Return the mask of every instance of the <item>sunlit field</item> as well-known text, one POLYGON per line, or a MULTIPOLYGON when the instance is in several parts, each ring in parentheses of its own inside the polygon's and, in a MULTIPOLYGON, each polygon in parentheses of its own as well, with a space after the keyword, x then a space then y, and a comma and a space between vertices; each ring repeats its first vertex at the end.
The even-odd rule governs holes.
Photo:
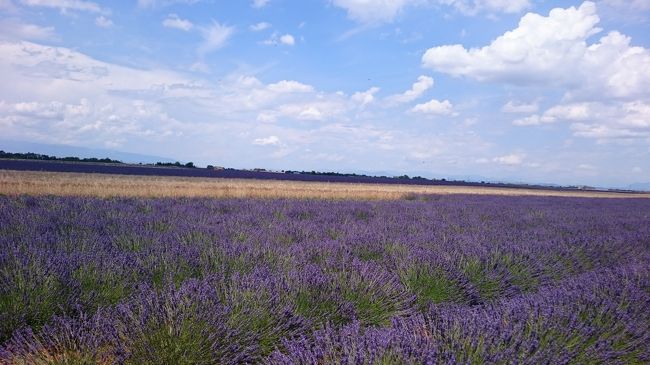
MULTIPOLYGON (((4 194, 0 202, 0 364, 382 364, 646 364, 650 359, 650 203, 647 199, 610 199, 563 197, 473 195, 425 195, 395 191, 392 200, 269 199, 288 196, 284 192, 243 199, 113 197, 13 195, 7 195, 7 172, 2 172, 4 194)), ((154 186, 139 196, 176 195, 173 188, 161 194, 156 179, 147 179, 154 186)), ((87 195, 92 191, 82 179, 77 187, 87 195)), ((374 198, 361 190, 350 189, 364 198, 374 198)), ((53 194, 43 183, 39 194, 53 194)), ((213 184, 203 182, 206 196, 213 184)), ((318 197, 310 190, 303 197, 318 197)))
POLYGON ((615 198, 650 198, 650 193, 623 193, 588 191, 568 191, 516 188, 457 186, 442 186, 316 182, 241 179, 126 175, 0 170, 0 194, 17 195, 21 194, 40 195, 83 196, 106 197, 201 197, 224 198, 271 198, 381 200, 407 199, 415 194, 459 194, 504 195, 564 196, 615 198))

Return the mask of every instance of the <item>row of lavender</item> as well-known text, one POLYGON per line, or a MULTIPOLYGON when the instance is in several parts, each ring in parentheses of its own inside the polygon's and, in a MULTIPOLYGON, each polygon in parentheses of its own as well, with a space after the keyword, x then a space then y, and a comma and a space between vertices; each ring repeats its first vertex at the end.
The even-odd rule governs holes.
POLYGON ((646 200, 463 196, 423 196, 415 200, 392 202, 349 202, 276 200, 120 199, 0 197, 0 363, 185 363, 189 364, 232 363, 312 364, 321 363, 647 363, 650 359, 650 203, 646 200))

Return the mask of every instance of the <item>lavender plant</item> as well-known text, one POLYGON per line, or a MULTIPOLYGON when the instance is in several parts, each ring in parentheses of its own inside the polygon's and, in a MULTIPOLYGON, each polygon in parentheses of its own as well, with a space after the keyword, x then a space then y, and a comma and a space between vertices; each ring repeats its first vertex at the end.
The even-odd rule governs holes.
POLYGON ((650 363, 650 203, 642 199, 613 200, 576 198, 459 196, 412 196, 402 201, 369 202, 355 201, 86 198, 0 196, 0 363, 17 364, 233 364, 250 363, 289 364, 436 364, 444 363, 510 364, 650 363))

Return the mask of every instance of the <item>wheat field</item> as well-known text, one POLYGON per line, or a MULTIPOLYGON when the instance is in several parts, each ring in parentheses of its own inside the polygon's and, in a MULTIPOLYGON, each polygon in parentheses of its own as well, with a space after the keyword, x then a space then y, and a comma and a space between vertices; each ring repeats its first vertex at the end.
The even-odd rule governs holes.
POLYGON ((30 195, 85 196, 110 197, 202 197, 225 198, 292 198, 303 199, 388 200, 403 199, 415 194, 460 194, 505 195, 561 196, 616 198, 642 197, 649 198, 650 194, 625 194, 610 192, 578 191, 561 191, 515 188, 452 186, 435 186, 384 184, 362 184, 238 179, 144 176, 26 171, 0 170, 0 194, 13 195, 25 194, 30 195))

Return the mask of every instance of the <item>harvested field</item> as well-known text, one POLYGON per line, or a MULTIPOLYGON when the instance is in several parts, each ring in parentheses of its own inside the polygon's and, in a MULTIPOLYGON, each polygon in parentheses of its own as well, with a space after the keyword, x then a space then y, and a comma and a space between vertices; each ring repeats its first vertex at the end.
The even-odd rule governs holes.
POLYGON ((146 176, 74 173, 0 170, 0 194, 15 195, 25 194, 32 195, 84 196, 107 197, 202 197, 225 198, 273 198, 383 200, 407 199, 414 194, 458 194, 586 197, 615 198, 650 198, 650 194, 585 191, 564 191, 517 188, 477 187, 459 186, 430 186, 387 184, 358 184, 268 180, 146 176))

